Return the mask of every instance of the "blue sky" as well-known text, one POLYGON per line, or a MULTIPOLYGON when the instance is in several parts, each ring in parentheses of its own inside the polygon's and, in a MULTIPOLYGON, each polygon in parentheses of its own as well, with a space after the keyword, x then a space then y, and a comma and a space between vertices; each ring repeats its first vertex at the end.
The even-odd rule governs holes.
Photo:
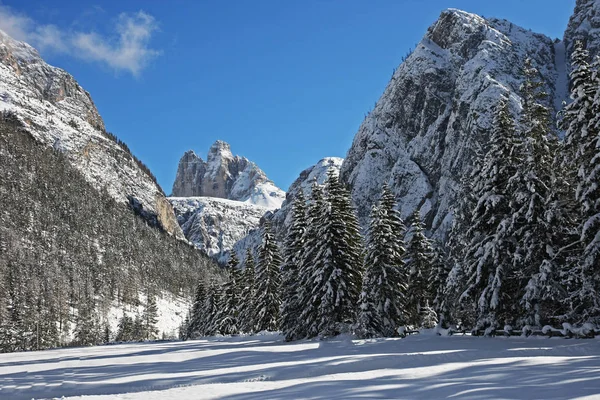
POLYGON ((326 156, 344 157, 364 116, 374 105, 401 59, 421 38, 443 9, 454 7, 485 16, 503 18, 554 38, 561 38, 576 0, 514 0, 492 1, 470 0, 317 0, 295 1, 267 0, 189 1, 133 0, 124 1, 6 0, 0 3, 0 28, 38 47, 46 61, 69 71, 92 96, 109 130, 125 141, 135 154, 150 167, 167 193, 171 190, 179 158, 187 149, 193 149, 204 159, 210 145, 218 139, 230 142, 233 152, 253 160, 285 191, 301 171, 326 156))

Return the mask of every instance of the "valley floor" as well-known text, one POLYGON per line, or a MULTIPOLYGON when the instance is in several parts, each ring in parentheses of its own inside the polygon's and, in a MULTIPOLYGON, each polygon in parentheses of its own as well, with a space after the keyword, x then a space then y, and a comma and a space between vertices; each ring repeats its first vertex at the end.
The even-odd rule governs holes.
POLYGON ((0 399, 76 398, 86 400, 129 399, 133 400, 204 399, 367 399, 469 398, 486 399, 496 398, 527 399, 600 398, 600 339, 523 338, 439 337, 428 332, 402 339, 355 340, 345 337, 324 341, 304 341, 286 344, 279 335, 220 338, 182 342, 142 343, 21 353, 0 354, 0 399))

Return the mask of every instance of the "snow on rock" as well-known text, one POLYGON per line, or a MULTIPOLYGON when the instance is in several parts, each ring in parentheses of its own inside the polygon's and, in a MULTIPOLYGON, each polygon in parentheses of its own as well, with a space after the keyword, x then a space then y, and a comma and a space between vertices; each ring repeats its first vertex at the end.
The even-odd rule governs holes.
POLYGON ((14 112, 34 138, 44 145, 51 146, 64 153, 90 183, 100 190, 105 190, 119 202, 127 202, 135 205, 140 213, 169 232, 183 238, 173 212, 162 191, 147 172, 137 164, 133 157, 105 133, 104 124, 89 94, 66 71, 46 64, 36 50, 27 44, 15 40, 0 30, 0 110, 14 112))
POLYGON ((577 0, 574 12, 571 17, 564 35, 564 41, 570 54, 575 40, 583 40, 592 57, 600 54, 600 0, 577 0))
POLYGON ((243 202, 210 197, 172 197, 168 199, 173 206, 179 223, 186 238, 196 246, 222 262, 226 262, 228 258, 228 253, 236 242, 244 237, 253 229, 259 226, 260 219, 267 212, 269 208, 247 202, 243 202))
POLYGON ((139 343, 33 352, 3 354, 0 364, 0 398, 18 400, 37 398, 58 398, 88 400, 261 399, 438 399, 454 398, 535 399, 597 398, 600 386, 600 341, 596 339, 485 338, 466 336, 441 337, 428 332, 406 338, 354 340, 346 336, 322 341, 285 342, 281 336, 270 334, 257 336, 215 337, 183 342, 139 343))
POLYGON ((550 38, 519 27, 505 20, 489 19, 455 9, 450 9, 441 13, 439 19, 432 25, 411 55, 397 69, 374 109, 365 119, 359 129, 341 169, 341 179, 351 185, 353 198, 358 210, 360 223, 364 226, 371 206, 380 194, 382 183, 387 182, 396 194, 402 216, 407 217, 416 209, 420 209, 428 230, 435 236, 443 239, 451 226, 453 205, 460 192, 460 178, 470 170, 474 152, 483 147, 488 139, 493 110, 501 95, 510 93, 511 109, 516 115, 520 109, 519 87, 522 81, 521 72, 523 60, 529 55, 545 79, 546 89, 550 95, 549 105, 553 107, 555 95, 564 96, 563 89, 557 94, 556 83, 565 81, 557 72, 554 43, 550 38))
POLYGON ((212 197, 235 200, 272 209, 278 209, 285 198, 285 193, 275 185, 257 165, 245 158, 238 156, 233 156, 229 144, 222 141, 216 141, 209 150, 207 161, 204 161, 192 151, 186 152, 180 160, 175 181, 173 185, 172 196, 177 197, 212 197))

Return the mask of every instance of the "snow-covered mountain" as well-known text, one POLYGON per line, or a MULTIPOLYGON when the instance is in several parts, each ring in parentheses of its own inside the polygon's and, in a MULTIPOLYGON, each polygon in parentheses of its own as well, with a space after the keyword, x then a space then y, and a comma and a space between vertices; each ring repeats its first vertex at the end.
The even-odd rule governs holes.
POLYGON ((173 206, 179 223, 186 238, 197 247, 202 249, 209 255, 222 262, 227 262, 227 252, 232 249, 234 244, 245 236, 252 230, 259 226, 260 219, 270 209, 257 205, 213 197, 172 197, 168 199, 173 206))
POLYGON ((150 222, 181 238, 183 235, 177 223, 172 209, 163 192, 145 166, 132 156, 124 144, 118 142, 114 136, 106 133, 104 124, 89 94, 64 70, 48 65, 33 47, 15 40, 0 30, 0 110, 13 112, 25 125, 27 130, 41 143, 63 152, 85 177, 90 182, 99 190, 107 190, 110 195, 119 202, 127 202, 150 222))
MULTIPOLYGON (((487 142, 494 107, 502 94, 510 94, 511 110, 517 114, 520 109, 519 87, 522 81, 521 67, 526 57, 530 56, 544 78, 551 105, 557 108, 567 96, 567 75, 563 43, 519 27, 505 20, 489 19, 455 9, 449 9, 441 13, 411 54, 397 69, 374 109, 363 121, 348 152, 341 171, 342 180, 350 184, 360 220, 364 224, 371 204, 378 198, 383 183, 388 182, 398 198, 402 215, 406 217, 418 208, 432 234, 442 239, 451 227, 453 205, 460 194, 460 179, 471 169, 473 154, 487 142)), ((595 10, 598 5, 597 1, 578 1, 578 7, 590 3, 595 10)))
POLYGON ((178 197, 213 197, 238 201, 273 209, 279 208, 285 197, 285 192, 276 186, 256 164, 243 157, 233 155, 229 144, 219 140, 210 147, 206 163, 191 150, 185 153, 180 160, 171 196, 178 197))
POLYGON ((218 140, 210 147, 206 162, 193 151, 187 151, 180 160, 170 200, 175 210, 177 218, 186 238, 196 246, 223 263, 227 260, 229 251, 237 241, 243 238, 253 229, 259 226, 260 219, 265 213, 280 208, 285 199, 285 192, 276 186, 256 164, 243 157, 232 155, 229 143, 218 140))

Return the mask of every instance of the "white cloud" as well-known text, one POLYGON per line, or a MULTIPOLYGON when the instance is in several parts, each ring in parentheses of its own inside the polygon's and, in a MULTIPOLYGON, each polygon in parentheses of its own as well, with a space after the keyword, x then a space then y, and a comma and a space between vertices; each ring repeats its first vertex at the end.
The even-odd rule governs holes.
POLYGON ((62 30, 54 25, 46 25, 38 24, 32 19, 6 6, 0 5, 0 28, 15 39, 27 42, 43 52, 48 51, 62 53, 88 61, 99 62, 119 71, 127 71, 136 76, 145 68, 152 59, 159 55, 160 51, 150 48, 150 41, 153 34, 159 28, 154 17, 142 11, 135 13, 123 13, 118 16, 114 25, 114 35, 104 36, 96 32, 88 32, 68 30, 62 30))

